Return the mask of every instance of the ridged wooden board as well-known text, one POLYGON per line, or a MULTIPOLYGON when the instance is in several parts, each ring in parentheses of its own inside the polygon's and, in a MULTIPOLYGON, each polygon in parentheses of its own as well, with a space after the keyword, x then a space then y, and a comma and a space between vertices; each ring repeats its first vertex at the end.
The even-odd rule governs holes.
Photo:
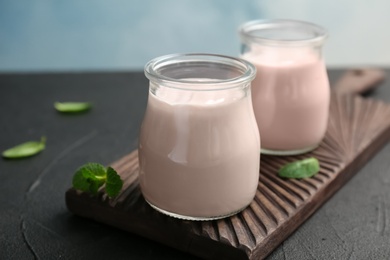
POLYGON ((150 207, 142 197, 138 183, 138 159, 136 150, 112 164, 124 180, 124 188, 118 197, 111 200, 101 191, 96 198, 69 188, 66 194, 67 208, 74 213, 151 239, 206 259, 263 259, 285 239, 319 207, 351 178, 390 138, 390 105, 377 101, 354 96, 332 94, 329 123, 326 136, 318 149, 305 155, 282 157, 262 156, 259 183, 255 198, 248 208, 233 217, 215 221, 197 222, 178 220, 159 213, 150 207), (298 180, 278 178, 276 172, 285 163, 315 155, 320 160, 321 170, 317 175, 311 178, 298 180))

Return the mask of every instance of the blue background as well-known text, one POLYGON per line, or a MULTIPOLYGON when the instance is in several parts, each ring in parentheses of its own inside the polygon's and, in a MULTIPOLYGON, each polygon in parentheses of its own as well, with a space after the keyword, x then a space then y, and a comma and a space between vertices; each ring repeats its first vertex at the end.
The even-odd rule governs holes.
POLYGON ((297 0, 293 1, 283 0, 129 0, 55 0, 51 1, 37 0, 0 0, 0 72, 17 71, 63 71, 108 70, 141 70, 148 60, 161 55, 180 52, 210 52, 238 56, 240 46, 237 30, 240 24, 249 20, 271 18, 289 18, 305 20, 321 25, 329 30, 330 37, 325 46, 325 55, 328 67, 353 66, 390 66, 390 14, 390 0, 297 0))

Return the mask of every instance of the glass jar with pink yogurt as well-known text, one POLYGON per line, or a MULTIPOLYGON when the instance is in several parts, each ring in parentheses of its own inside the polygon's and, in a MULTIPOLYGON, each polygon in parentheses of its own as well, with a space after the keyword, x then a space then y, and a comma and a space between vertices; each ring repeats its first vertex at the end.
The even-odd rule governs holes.
POLYGON ((258 186, 260 155, 260 140, 255 117, 253 111, 250 86, 256 70, 252 64, 244 60, 225 56, 208 54, 176 54, 157 58, 149 62, 145 67, 145 75, 150 81, 147 108, 141 128, 139 144, 139 160, 140 168, 139 175, 141 191, 147 202, 158 211, 173 217, 192 220, 207 220, 227 217, 240 211, 249 205, 253 199, 258 186))
POLYGON ((254 64, 257 69, 257 74, 252 84, 252 98, 254 110, 262 142, 262 153, 276 155, 291 155, 304 153, 315 149, 324 137, 327 128, 330 98, 330 91, 327 73, 322 54, 322 46, 327 36, 326 30, 314 24, 306 22, 293 20, 257 20, 248 22, 242 25, 239 31, 242 44, 241 57, 254 64))

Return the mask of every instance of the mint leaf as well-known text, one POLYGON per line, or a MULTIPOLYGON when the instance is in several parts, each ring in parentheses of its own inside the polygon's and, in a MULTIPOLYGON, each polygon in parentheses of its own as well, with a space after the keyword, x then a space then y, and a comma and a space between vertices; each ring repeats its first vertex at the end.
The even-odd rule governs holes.
POLYGON ((46 139, 46 137, 41 137, 41 141, 31 141, 24 143, 21 144, 6 150, 2 152, 2 157, 12 159, 28 157, 36 154, 40 152, 45 149, 46 139))
POLYGON ((285 165, 279 170, 278 174, 280 177, 291 178, 308 178, 314 176, 319 171, 320 167, 319 162, 316 158, 312 157, 310 158, 305 159, 298 161, 293 162, 285 165))
POLYGON ((92 107, 91 103, 85 102, 55 102, 54 105, 55 109, 60 112, 65 113, 76 113, 83 112, 88 110, 92 107))
POLYGON ((100 187, 106 184, 105 188, 106 192, 109 197, 114 197, 118 195, 123 186, 123 182, 120 177, 114 169, 110 167, 106 169, 103 165, 96 163, 87 163, 79 168, 75 173, 72 180, 73 188, 96 195, 100 187))
POLYGON ((109 197, 114 197, 118 195, 122 188, 123 184, 123 182, 120 177, 114 169, 110 167, 108 167, 107 170, 107 177, 105 190, 109 197))
POLYGON ((78 169, 73 177, 72 183, 74 188, 82 191, 89 192, 93 194, 96 194, 99 188, 105 183, 106 177, 106 170, 104 166, 97 163, 89 163, 82 166, 78 169))

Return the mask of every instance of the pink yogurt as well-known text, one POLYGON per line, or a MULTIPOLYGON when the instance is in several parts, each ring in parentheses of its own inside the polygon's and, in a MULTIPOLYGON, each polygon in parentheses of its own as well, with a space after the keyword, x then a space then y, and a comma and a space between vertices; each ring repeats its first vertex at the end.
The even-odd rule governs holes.
POLYGON ((255 48, 241 56, 255 65, 257 69, 257 75, 252 84, 252 98, 254 110, 261 137, 262 149, 266 154, 268 150, 275 154, 284 152, 291 153, 298 153, 315 148, 322 140, 326 132, 328 119, 330 96, 329 84, 326 69, 323 61, 311 48, 277 48, 264 46, 255 48))

